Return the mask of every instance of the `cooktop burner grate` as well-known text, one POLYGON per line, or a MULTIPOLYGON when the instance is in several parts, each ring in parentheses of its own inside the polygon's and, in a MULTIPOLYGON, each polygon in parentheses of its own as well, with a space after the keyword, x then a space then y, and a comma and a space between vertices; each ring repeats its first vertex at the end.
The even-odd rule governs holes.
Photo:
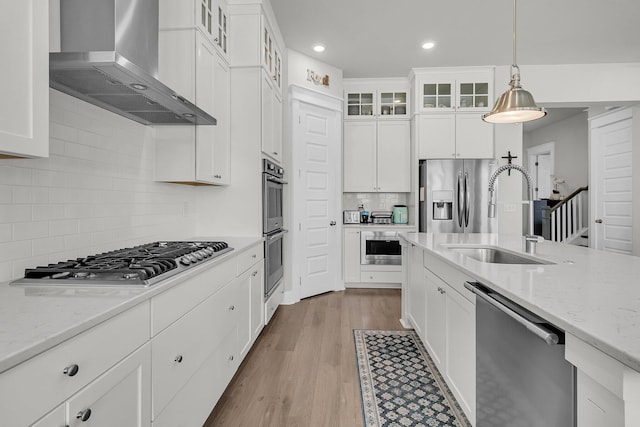
POLYGON ((196 264, 223 254, 232 250, 226 242, 198 241, 160 241, 128 248, 126 248, 38 267, 26 269, 24 278, 11 283, 19 285, 61 285, 74 284, 79 285, 106 286, 116 284, 125 284, 147 286, 191 267, 196 264))

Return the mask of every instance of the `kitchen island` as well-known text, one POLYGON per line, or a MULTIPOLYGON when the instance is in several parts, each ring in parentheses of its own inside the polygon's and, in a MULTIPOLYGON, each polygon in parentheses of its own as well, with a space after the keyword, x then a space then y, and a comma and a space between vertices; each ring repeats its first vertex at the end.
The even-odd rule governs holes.
MULTIPOLYGON (((545 264, 501 264, 480 261, 451 248, 457 246, 488 246, 506 249, 524 255, 522 236, 490 234, 456 234, 400 233, 404 245, 403 262, 407 260, 403 290, 403 322, 418 329, 422 326, 415 319, 415 294, 411 292, 411 270, 416 271, 417 264, 442 283, 438 290, 448 284, 466 306, 467 321, 464 325, 474 331, 466 340, 475 335, 473 317, 475 299, 464 287, 464 281, 477 281, 559 327, 567 333, 566 359, 578 367, 578 414, 579 426, 596 425, 594 420, 586 424, 588 417, 594 418, 587 408, 580 404, 581 392, 585 401, 606 401, 610 396, 600 399, 589 394, 595 389, 584 386, 591 380, 619 398, 619 408, 604 410, 609 425, 639 425, 640 415, 640 288, 640 258, 605 252, 577 246, 548 242, 538 243, 536 258, 545 264), (611 411, 623 413, 624 424, 612 422, 611 411), (584 378, 585 371, 589 378, 584 378)), ((469 412, 473 420, 475 396, 462 392, 462 397, 467 400, 469 412)), ((428 309, 429 292, 418 289, 418 298, 427 298, 427 303, 416 307, 428 309)), ((463 382, 452 386, 453 390, 476 389, 463 382)), ((445 377, 455 377, 458 372, 445 373, 445 377)), ((439 325, 446 328, 445 334, 450 334, 449 325, 439 325)), ((475 354, 475 346, 464 349, 475 354)), ((448 336, 442 339, 450 339, 453 344, 457 338, 448 336)), ((447 341, 446 349, 450 349, 454 345, 447 341)), ((434 346, 426 341, 427 349, 434 346)))

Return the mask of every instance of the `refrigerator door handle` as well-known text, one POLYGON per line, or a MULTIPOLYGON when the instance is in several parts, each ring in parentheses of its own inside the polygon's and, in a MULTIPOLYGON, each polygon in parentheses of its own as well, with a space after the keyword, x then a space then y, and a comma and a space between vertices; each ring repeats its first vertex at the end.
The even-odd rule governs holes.
POLYGON ((465 206, 464 194, 462 190, 463 183, 462 180, 462 172, 458 173, 457 192, 457 200, 458 208, 457 206, 458 222, 459 226, 463 228, 463 218, 465 206))
POLYGON ((470 205, 470 190, 468 182, 468 174, 466 171, 464 174, 464 180, 465 202, 465 227, 469 227, 470 205))

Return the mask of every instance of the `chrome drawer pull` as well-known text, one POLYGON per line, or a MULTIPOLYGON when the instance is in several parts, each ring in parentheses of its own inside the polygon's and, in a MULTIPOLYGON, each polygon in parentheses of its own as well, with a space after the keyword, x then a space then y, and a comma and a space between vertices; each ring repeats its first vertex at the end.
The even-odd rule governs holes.
POLYGON ((178 363, 181 363, 183 359, 183 356, 181 355, 179 355, 175 357, 174 361, 178 363))
POLYGON ((71 377, 75 376, 78 372, 79 371, 79 367, 77 364, 73 364, 67 367, 63 370, 63 374, 68 376, 71 377))
POLYGON ((77 416, 75 417, 83 422, 84 422, 88 421, 90 417, 92 412, 90 408, 87 408, 86 410, 78 412, 77 416))

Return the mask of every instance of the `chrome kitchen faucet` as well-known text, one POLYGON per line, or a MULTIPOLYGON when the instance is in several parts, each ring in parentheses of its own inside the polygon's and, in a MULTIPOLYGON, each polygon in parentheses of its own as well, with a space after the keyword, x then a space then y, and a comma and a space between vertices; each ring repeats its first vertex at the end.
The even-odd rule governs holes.
POLYGON ((541 242, 544 238, 534 235, 534 202, 532 181, 528 171, 519 165, 509 163, 499 167, 491 176, 489 182, 489 193, 490 197, 488 215, 490 218, 494 218, 496 211, 495 188, 495 183, 499 175, 503 172, 509 170, 516 170, 522 173, 522 174, 526 180, 528 189, 528 202, 529 206, 528 219, 528 232, 525 236, 525 251, 530 254, 536 254, 536 243, 541 242))

